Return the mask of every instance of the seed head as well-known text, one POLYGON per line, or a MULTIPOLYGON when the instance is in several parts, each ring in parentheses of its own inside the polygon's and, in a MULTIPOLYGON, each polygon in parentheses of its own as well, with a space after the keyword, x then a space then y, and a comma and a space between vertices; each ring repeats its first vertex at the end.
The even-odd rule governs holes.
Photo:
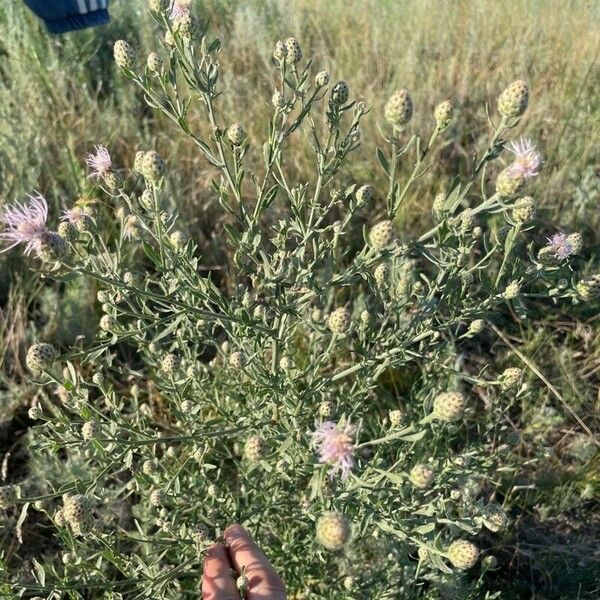
POLYGON ((330 80, 330 76, 328 71, 324 70, 316 74, 315 79, 315 83, 316 87, 324 87, 328 85, 330 80))
POLYGON ((509 85, 500 95, 498 99, 498 111, 503 117, 510 118, 520 117, 525 111, 527 107, 529 99, 529 89, 527 83, 522 80, 517 80, 509 85))
POLYGON ((244 448, 244 455, 248 461, 253 462, 257 462, 264 458, 266 451, 266 444, 264 439, 257 435, 253 435, 247 439, 244 448))
POLYGON ((296 64, 301 60, 302 56, 302 51, 299 42, 294 37, 290 37, 285 41, 286 53, 286 61, 290 64, 296 64))
POLYGON ((59 260, 67 254, 68 250, 68 243, 57 233, 48 231, 40 235, 39 246, 37 253, 38 257, 44 261, 49 262, 59 260))
POLYGON ((234 123, 228 128, 227 132, 227 136, 230 142, 235 146, 241 146, 246 138, 246 134, 244 128, 240 123, 234 123))
POLYGON ((461 419, 464 413, 465 407, 465 397, 459 392, 443 392, 436 396, 433 403, 433 413, 436 418, 442 421, 449 422, 461 419))
POLYGON ((31 345, 28 350, 26 358, 26 364, 33 374, 39 374, 43 371, 51 368, 57 355, 55 349, 50 344, 42 343, 31 345))
POLYGON ((453 107, 450 101, 446 100, 437 105, 434 111, 434 116, 436 123, 437 129, 441 131, 446 130, 452 118, 453 114, 453 107))
POLYGON ((333 512, 326 512, 319 517, 316 524, 316 537, 318 542, 327 549, 333 551, 339 551, 346 545, 350 537, 350 526, 347 520, 343 515, 333 512))
POLYGON ((328 322, 329 329, 334 333, 341 334, 345 334, 349 329, 351 325, 351 312, 345 307, 339 307, 329 315, 328 322))
POLYGON ((393 93, 391 97, 388 100, 384 108, 384 115, 387 121, 391 123, 392 125, 400 127, 407 124, 411 120, 413 112, 413 101, 407 90, 401 89, 393 93))
POLYGON ((391 244, 395 237, 395 229, 392 221, 388 220, 385 220, 378 223, 371 229, 370 238, 371 245, 378 250, 383 250, 391 244))
POLYGON ((467 570, 474 566, 477 562, 479 557, 479 549, 473 543, 466 540, 455 540, 450 546, 447 551, 448 558, 453 565, 461 570, 467 570))
POLYGON ((161 365, 163 372, 167 375, 171 375, 175 374, 178 370, 181 363, 180 359, 177 355, 173 353, 169 353, 162 359, 161 365))
POLYGON ((135 54, 133 49, 129 43, 124 40, 119 40, 115 42, 113 50, 114 58, 116 63, 121 69, 128 70, 133 70, 135 61, 135 54))
POLYGON ((333 87, 331 91, 331 99, 334 104, 342 105, 346 103, 348 99, 349 95, 349 87, 346 81, 341 80, 336 83, 333 87))
POLYGON ((410 470, 410 480, 415 487, 419 489, 427 489, 432 485, 435 478, 435 472, 428 464, 417 464, 410 470))
POLYGON ((158 466, 156 460, 150 459, 143 462, 142 469, 143 473, 147 475, 151 475, 157 472, 157 468, 158 466))
POLYGON ((185 235, 183 231, 179 230, 175 230, 170 234, 169 239, 174 248, 178 249, 182 249, 186 244, 188 240, 187 236, 185 235))

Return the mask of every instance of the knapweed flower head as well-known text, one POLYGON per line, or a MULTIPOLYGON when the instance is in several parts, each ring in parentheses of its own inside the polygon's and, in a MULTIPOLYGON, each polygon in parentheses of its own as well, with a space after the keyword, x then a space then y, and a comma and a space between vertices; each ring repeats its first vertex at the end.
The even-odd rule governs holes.
POLYGON ((354 444, 354 440, 356 432, 356 428, 348 422, 337 424, 331 421, 326 421, 321 424, 313 434, 312 438, 319 456, 319 462, 332 465, 330 472, 332 475, 340 472, 342 479, 346 479, 355 463, 353 456, 354 444))
POLYGON ((520 140, 511 142, 508 149, 515 155, 515 159, 510 166, 511 172, 520 174, 526 179, 538 175, 542 162, 541 154, 537 152, 532 142, 528 139, 521 138, 520 140))
POLYGON ((573 248, 566 234, 562 233, 558 233, 549 238, 548 239, 548 245, 554 257, 559 260, 564 260, 573 254, 573 248))
POLYGON ((102 145, 96 145, 94 148, 94 152, 87 155, 85 159, 86 164, 92 169, 88 177, 105 177, 110 172, 112 165, 112 160, 108 149, 102 145))
POLYGON ((39 251, 47 231, 46 222, 48 215, 48 206, 44 197, 40 193, 29 195, 29 203, 16 203, 11 206, 7 206, 0 214, 0 222, 6 226, 5 230, 0 233, 0 240, 9 242, 9 246, 0 252, 4 252, 20 244, 25 244, 24 254, 28 255, 33 251, 39 251))

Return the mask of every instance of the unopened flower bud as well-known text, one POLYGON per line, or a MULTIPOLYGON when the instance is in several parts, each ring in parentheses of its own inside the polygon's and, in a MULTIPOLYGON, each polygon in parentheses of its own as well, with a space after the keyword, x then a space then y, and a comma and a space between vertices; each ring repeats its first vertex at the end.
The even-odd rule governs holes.
POLYGON ((439 420, 447 422, 458 420, 462 418, 465 408, 465 397, 459 392, 443 392, 435 397, 433 405, 433 415, 439 420))
POLYGON ((236 351, 231 354, 229 358, 229 363, 233 368, 238 369, 243 369, 247 363, 247 359, 245 353, 240 351, 236 351))
POLYGON ((42 343, 31 345, 26 356, 26 366, 35 374, 39 374, 44 370, 51 368, 56 357, 56 351, 50 344, 42 343))
POLYGON ((402 89, 393 93, 391 97, 388 100, 384 108, 384 115, 387 121, 396 126, 402 126, 406 124, 411 120, 413 112, 413 101, 407 90, 402 89))
POLYGON ((503 293, 503 297, 508 300, 512 300, 517 298, 519 296, 521 287, 517 281, 512 281, 505 289, 503 293))
POLYGON ((495 187, 496 191, 501 197, 506 198, 514 196, 523 188, 525 181, 524 175, 519 171, 514 169, 512 166, 508 166, 504 170, 500 172, 496 180, 495 187))
POLYGON ((389 412, 389 416, 390 424, 393 428, 397 428, 401 425, 404 418, 404 414, 402 410, 398 409, 394 409, 389 412))
POLYGON ((521 116, 527 108, 529 97, 529 89, 527 83, 522 80, 517 80, 508 86, 500 95, 498 99, 498 111, 503 117, 510 118, 515 118, 521 116))
POLYGON ((266 444, 264 439, 257 435, 253 435, 247 439, 244 448, 244 455, 248 461, 253 462, 257 462, 264 458, 266 451, 266 444))
POLYGON ((163 371, 166 375, 171 375, 175 374, 178 370, 180 366, 180 359, 177 355, 173 353, 169 353, 163 358, 161 363, 161 367, 163 371))
POLYGON ((290 64, 296 64, 301 60, 302 56, 302 51, 299 43, 294 37, 290 37, 285 41, 286 55, 286 61, 290 64))
POLYGON ((113 49, 114 58, 116 63, 121 69, 130 70, 134 69, 135 55, 134 51, 129 43, 124 40, 119 40, 115 42, 113 49))
POLYGON ((348 99, 349 95, 349 86, 345 81, 341 80, 336 83, 333 87, 331 91, 331 99, 333 103, 341 105, 346 103, 348 99))
POLYGON ((318 542, 327 549, 333 551, 339 551, 345 546, 349 539, 350 535, 350 527, 348 521, 343 515, 333 512, 327 512, 320 516, 316 525, 316 537, 318 542))
POLYGON ((504 370, 499 379, 504 389, 508 389, 513 387, 517 385, 520 381, 522 376, 522 369, 515 367, 511 367, 504 370))
POLYGON ((512 211, 512 219, 519 224, 526 224, 534 220, 536 211, 535 210, 535 205, 532 197, 526 196, 517 201, 512 211))
POLYGON ((450 101, 447 100, 442 102, 437 105, 434 111, 434 116, 436 123, 437 129, 441 131, 445 130, 448 126, 452 118, 453 114, 453 107, 450 101))
POLYGON ((435 472, 428 464, 416 464, 411 470, 409 476, 410 476, 410 480, 415 487, 419 489, 426 489, 431 486, 435 478, 435 472))
POLYGON ((157 183, 161 179, 165 172, 165 163, 161 156, 156 151, 152 150, 144 153, 140 166, 141 172, 145 179, 152 183, 157 183))
POLYGON ((81 431, 82 437, 84 440, 89 441, 95 439, 100 431, 99 425, 94 421, 88 421, 83 424, 81 431))
POLYGON ((328 322, 329 329, 334 333, 339 334, 343 334, 347 332, 351 324, 351 312, 345 307, 339 307, 329 315, 328 322))
POLYGON ((315 77, 315 85, 318 87, 322 87, 327 86, 330 80, 330 76, 328 72, 329 71, 323 71, 319 72, 315 77))
POLYGON ((447 552, 450 562, 456 567, 462 570, 467 570, 474 566, 477 562, 479 557, 479 549, 472 543, 466 540, 455 540, 450 546, 447 552))
POLYGON ((240 123, 234 123, 228 128, 227 132, 227 136, 229 140, 234 146, 241 146, 246 138, 246 134, 243 127, 240 123))
POLYGON ((367 203, 372 199, 373 195, 373 190, 372 186, 368 185, 363 185, 357 189, 355 194, 357 202, 361 205, 367 203))
POLYGON ((508 524, 508 517, 500 505, 496 504, 491 504, 486 506, 482 515, 484 526, 492 532, 497 532, 505 529, 508 524))
POLYGON ((395 229, 392 221, 388 220, 385 220, 378 223, 371 229, 370 238, 371 245, 378 250, 383 250, 391 244, 395 237, 395 229))
POLYGON ((274 50, 273 55, 276 60, 281 61, 285 60, 287 53, 287 48, 285 43, 280 40, 276 42, 274 50))
POLYGON ((159 55, 155 52, 151 52, 147 58, 147 69, 153 73, 160 73, 162 70, 163 62, 159 55))

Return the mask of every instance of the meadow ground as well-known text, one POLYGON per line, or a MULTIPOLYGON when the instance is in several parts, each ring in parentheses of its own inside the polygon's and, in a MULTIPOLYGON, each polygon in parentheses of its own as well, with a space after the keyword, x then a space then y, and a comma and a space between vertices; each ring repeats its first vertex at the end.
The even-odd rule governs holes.
MULTIPOLYGON (((424 127, 439 100, 452 99, 456 113, 434 166, 413 187, 395 221, 400 237, 414 237, 432 225, 431 204, 450 176, 468 170, 473 145, 489 127, 484 107, 494 111, 497 94, 510 82, 521 77, 529 82, 532 100, 517 132, 534 140, 544 158, 543 173, 530 190, 551 236, 556 230, 581 231, 586 245, 581 260, 584 275, 597 272, 600 266, 600 3, 540 0, 439 2, 351 1, 250 1, 207 0, 196 7, 224 43, 220 58, 224 93, 218 104, 225 123, 243 121, 250 139, 264 139, 272 109, 269 104, 274 84, 271 62, 274 41, 294 35, 317 64, 330 71, 333 80, 347 79, 353 96, 373 107, 361 127, 362 145, 340 175, 348 184, 370 181, 377 197, 384 198, 387 183, 376 170, 375 148, 381 144, 381 113, 388 96, 400 86, 410 90, 415 103, 414 130, 424 127)), ((142 56, 156 48, 155 28, 142 0, 113 2, 111 25, 52 39, 18 1, 0 7, 0 204, 11 202, 36 189, 44 192, 54 215, 77 198, 95 193, 80 160, 97 142, 109 146, 116 162, 131 168, 136 149, 155 146, 169 164, 168 195, 171 210, 179 212, 187 234, 196 241, 215 273, 230 261, 222 250, 223 212, 209 189, 216 172, 167 119, 146 108, 142 94, 116 69, 112 56, 113 43, 122 37, 135 44, 142 56)), ((508 364, 507 355, 518 358, 534 391, 519 419, 531 442, 531 472, 524 474, 514 524, 497 553, 503 567, 489 589, 503 589, 507 597, 553 600, 596 598, 600 592, 600 557, 597 542, 600 536, 600 456, 598 452, 600 396, 600 341, 597 311, 592 305, 541 310, 522 320, 509 312, 501 339, 490 336, 471 350, 474 362, 508 364)), ((85 310, 95 299, 96 288, 81 279, 59 284, 40 279, 17 254, 0 256, 0 459, 5 461, 0 480, 16 481, 44 470, 26 446, 31 388, 26 381, 25 352, 32 339, 50 338, 67 347, 80 335, 93 335, 100 310, 85 310)), ((291 143, 289 170, 300 180, 310 180, 313 167, 308 136, 296 136, 291 143)), ((1 532, 2 561, 17 571, 29 563, 33 551, 16 543, 8 528, 1 532)), ((209 131, 200 106, 190 106, 189 123, 204 136, 209 131)), ((41 539, 52 555, 53 540, 33 528, 25 535, 31 546, 41 539)), ((260 152, 249 156, 249 170, 259 169, 260 152)), ((399 178, 407 177, 413 165, 400 163, 399 178)), ((371 214, 359 217, 371 225, 371 214)))

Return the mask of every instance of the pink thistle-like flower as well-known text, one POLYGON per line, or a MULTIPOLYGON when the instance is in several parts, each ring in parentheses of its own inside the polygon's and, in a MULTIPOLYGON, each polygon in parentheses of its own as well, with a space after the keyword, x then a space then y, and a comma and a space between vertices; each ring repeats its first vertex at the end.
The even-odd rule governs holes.
POLYGON ((24 254, 28 255, 33 251, 39 250, 43 236, 47 233, 46 222, 48 215, 48 206, 44 197, 40 194, 28 195, 29 203, 16 203, 11 206, 7 206, 0 214, 0 222, 6 226, 5 230, 0 233, 0 240, 7 240, 11 244, 1 252, 6 251, 21 243, 25 244, 24 254))
POLYGON ((554 256, 559 260, 563 260, 569 257, 573 252, 573 246, 569 242, 566 234, 562 233, 558 233, 549 238, 548 239, 548 245, 552 250, 554 252, 554 256))
POLYGON ((190 14, 189 2, 187 2, 184 0, 175 0, 171 6, 169 15, 170 19, 174 21, 190 14))
POLYGON ((342 426, 330 421, 326 421, 321 424, 312 436, 318 454, 320 463, 327 463, 332 465, 331 474, 335 474, 340 470, 342 479, 346 479, 355 463, 353 458, 354 438, 357 429, 348 422, 342 426))
POLYGON ((89 177, 103 177, 107 175, 111 168, 112 164, 112 159, 106 147, 102 145, 95 145, 95 153, 90 153, 86 156, 85 161, 92 170, 89 177))
POLYGON ((521 174, 525 179, 538 175, 542 160, 541 154, 537 152, 531 141, 527 139, 521 138, 520 140, 511 142, 509 149, 515 156, 515 160, 510 167, 512 171, 521 174))

